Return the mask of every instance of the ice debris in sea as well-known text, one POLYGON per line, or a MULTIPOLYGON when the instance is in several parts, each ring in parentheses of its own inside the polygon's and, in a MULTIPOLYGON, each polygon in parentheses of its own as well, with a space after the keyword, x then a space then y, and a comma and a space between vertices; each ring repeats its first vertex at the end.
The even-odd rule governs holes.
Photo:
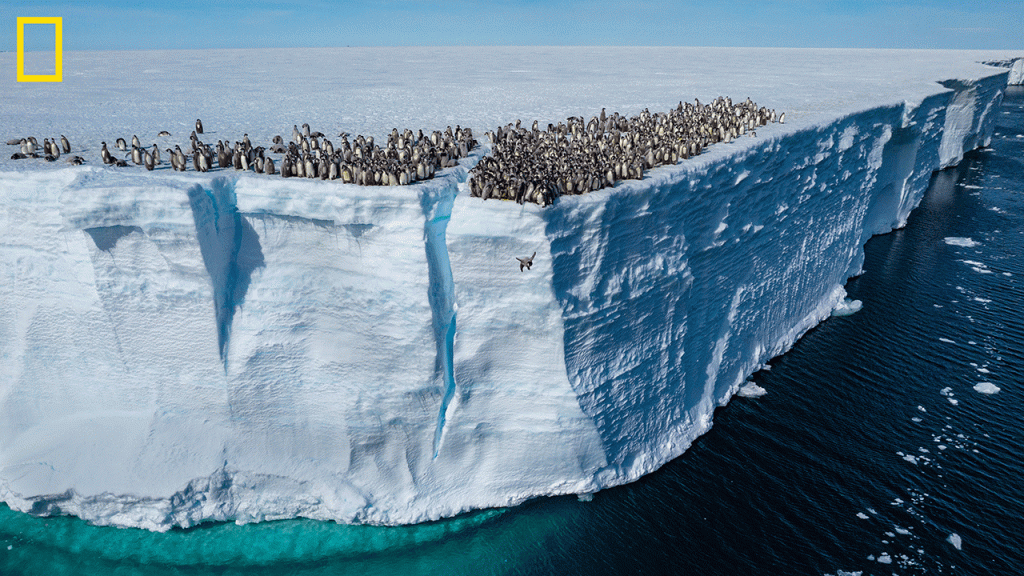
POLYGON ((944 242, 949 245, 971 248, 976 247, 981 244, 980 243, 970 238, 960 237, 944 237, 944 242))
POLYGON ((749 382, 739 389, 737 393, 739 396, 747 398, 756 398, 764 395, 768 392, 762 387, 753 382, 749 382))
POLYGON ((849 298, 845 298, 833 311, 832 316, 846 316, 851 315, 859 311, 863 305, 862 301, 858 300, 850 300, 849 298))
POLYGON ((973 387, 975 391, 984 394, 994 394, 1000 391, 999 387, 990 382, 980 382, 973 387))

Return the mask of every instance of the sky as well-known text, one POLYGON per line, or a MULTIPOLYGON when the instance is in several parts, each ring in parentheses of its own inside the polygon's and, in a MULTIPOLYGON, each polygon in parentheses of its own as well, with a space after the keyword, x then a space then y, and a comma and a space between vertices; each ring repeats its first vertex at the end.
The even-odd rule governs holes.
MULTIPOLYGON (((764 0, 753 2, 737 0, 599 0, 593 3, 573 0, 456 0, 444 2, 420 0, 387 0, 335 2, 320 0, 177 0, 153 2, 131 2, 123 0, 2 0, 0 11, 0 51, 16 51, 17 16, 60 16, 63 20, 63 50, 109 50, 374 46, 480 46, 484 45, 691 46, 986 49, 1024 49, 1024 0, 910 0, 764 0)), ((27 25, 25 50, 53 50, 53 26, 27 25)))

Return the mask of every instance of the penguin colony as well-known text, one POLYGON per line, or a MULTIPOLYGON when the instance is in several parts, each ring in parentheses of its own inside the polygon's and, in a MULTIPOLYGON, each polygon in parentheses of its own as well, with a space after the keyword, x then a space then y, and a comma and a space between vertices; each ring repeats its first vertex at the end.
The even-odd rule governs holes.
POLYGON ((536 120, 528 131, 519 122, 486 134, 492 144, 492 154, 483 158, 471 171, 470 188, 473 197, 550 205, 556 196, 581 194, 603 188, 625 179, 642 179, 645 170, 696 155, 713 143, 728 142, 744 134, 755 135, 754 129, 772 122, 784 122, 784 114, 777 117, 775 111, 760 107, 749 99, 734 105, 730 98, 719 97, 709 105, 682 103, 669 112, 652 114, 646 109, 637 116, 627 118, 615 113, 608 117, 604 109, 587 123, 582 117, 570 117, 567 121, 541 131, 536 120))
MULTIPOLYGON (((667 113, 652 114, 646 109, 633 118, 602 112, 588 121, 577 116, 541 132, 536 120, 528 131, 518 122, 487 132, 493 150, 470 171, 470 190, 473 197, 550 205, 557 196, 580 194, 610 186, 623 179, 642 179, 645 170, 699 154, 705 147, 718 142, 728 142, 771 122, 784 122, 784 116, 747 100, 736 105, 727 97, 718 97, 709 105, 683 103, 667 113)), ((219 140, 214 147, 199 140, 204 127, 198 118, 186 153, 179 145, 166 149, 172 169, 185 172, 190 164, 195 171, 232 168, 288 177, 318 178, 362 185, 405 185, 433 177, 437 170, 457 165, 477 144, 470 128, 430 132, 392 129, 383 148, 371 137, 358 136, 349 143, 348 133, 340 133, 338 147, 307 124, 293 126, 292 140, 286 144, 281 136, 274 136, 271 147, 253 146, 247 134, 233 144, 219 140), (282 154, 279 169, 268 153, 282 154)), ((132 137, 130 150, 125 138, 117 138, 115 148, 126 157, 122 160, 103 143, 99 154, 104 164, 126 167, 129 161, 152 171, 163 162, 159 146, 143 147, 137 135, 132 137)), ((39 148, 48 162, 72 151, 68 139, 62 134, 59 147, 56 139, 45 139, 41 147, 34 137, 9 140, 7 144, 21 146, 11 159, 39 158, 39 148)), ((77 165, 86 162, 80 155, 67 160, 77 165)), ((170 137, 164 130, 158 136, 170 137)))
MULTIPOLYGON (((308 124, 303 124, 303 130, 294 125, 292 141, 286 145, 281 136, 274 136, 272 147, 253 146, 247 135, 234 143, 219 141, 213 146, 203 143, 197 135, 203 133, 202 121, 197 119, 188 150, 182 150, 180 145, 166 149, 171 167, 177 171, 187 171, 190 160, 193 170, 204 172, 217 168, 231 168, 292 177, 315 178, 367 185, 405 185, 433 177, 437 170, 454 166, 478 144, 469 128, 456 127, 430 133, 392 130, 384 147, 378 146, 372 137, 357 136, 350 144, 347 133, 339 133, 340 142, 337 147, 320 132, 311 131, 308 124), (278 170, 268 152, 284 155, 278 170)), ((101 143, 100 157, 104 164, 122 167, 129 166, 128 161, 152 171, 162 163, 160 146, 143 147, 137 136, 132 136, 131 147, 124 138, 116 138, 115 148, 126 156, 123 160, 105 142, 101 143)), ((39 158, 39 143, 34 137, 9 140, 8 145, 21 145, 21 151, 13 154, 12 159, 39 158)), ((60 157, 61 151, 54 140, 45 139, 42 148, 48 162, 60 157)), ((60 140, 66 154, 71 151, 70 142, 63 135, 60 140)), ((76 155, 69 162, 80 164, 86 161, 76 155)), ((171 136, 167 131, 161 131, 160 137, 171 136)))
MULTIPOLYGON (((11 155, 11 159, 39 158, 41 149, 42 156, 46 161, 51 162, 55 161, 60 158, 62 151, 66 154, 71 152, 71 145, 67 138, 61 134, 59 146, 56 138, 50 139, 45 137, 41 146, 35 137, 8 140, 6 145, 20 146, 20 150, 11 155)), ((78 156, 74 156, 67 161, 76 164, 83 164, 85 160, 78 156)))
MULTIPOLYGON (((203 133, 202 121, 197 119, 188 150, 182 150, 180 145, 165 150, 172 168, 177 171, 187 171, 190 162, 194 171, 205 172, 217 168, 231 168, 292 177, 316 178, 365 185, 407 185, 417 181, 432 178, 437 170, 457 165, 478 144, 469 128, 456 127, 430 133, 392 130, 384 147, 377 145, 372 137, 357 136, 351 143, 346 133, 339 134, 340 142, 337 147, 322 133, 310 130, 309 124, 303 124, 303 130, 294 125, 292 141, 286 145, 281 136, 274 136, 272 147, 253 146, 247 134, 234 143, 219 141, 214 145, 205 144, 197 135, 203 133), (283 154, 279 170, 268 153, 283 154)), ((100 157, 104 164, 126 167, 129 161, 152 171, 162 163, 160 146, 144 147, 137 136, 132 136, 131 145, 123 138, 116 138, 115 149, 127 157, 123 159, 105 143, 101 143, 100 157)), ((11 159, 38 158, 36 138, 31 137, 7 142, 22 147, 11 159)), ((47 160, 56 160, 61 155, 55 141, 46 139, 43 144, 47 160)), ((70 143, 62 136, 65 154, 70 152, 70 143)), ((73 161, 80 164, 85 161, 76 156, 73 161)), ((159 136, 171 136, 165 130, 159 136)))

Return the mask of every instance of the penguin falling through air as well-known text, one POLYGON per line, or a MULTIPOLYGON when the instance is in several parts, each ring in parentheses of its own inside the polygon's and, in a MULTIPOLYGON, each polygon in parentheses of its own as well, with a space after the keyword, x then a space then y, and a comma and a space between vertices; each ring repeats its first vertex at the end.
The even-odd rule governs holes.
POLYGON ((536 251, 528 258, 521 258, 515 257, 520 263, 520 271, 522 272, 524 269, 529 270, 533 263, 534 258, 536 255, 536 251))

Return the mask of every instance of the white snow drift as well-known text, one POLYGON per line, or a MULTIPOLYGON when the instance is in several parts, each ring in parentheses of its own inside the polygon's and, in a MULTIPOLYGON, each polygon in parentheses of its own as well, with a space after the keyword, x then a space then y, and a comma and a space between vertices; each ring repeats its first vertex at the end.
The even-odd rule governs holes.
POLYGON ((340 52, 358 72, 360 56, 398 69, 394 76, 350 75, 332 83, 316 75, 297 88, 287 75, 322 62, 287 51, 263 51, 260 59, 215 52, 185 61, 211 111, 163 92, 180 72, 173 53, 114 54, 139 64, 125 113, 138 126, 111 128, 119 113, 88 108, 121 91, 107 80, 75 75, 75 62, 103 78, 105 54, 66 58, 66 88, 9 86, 19 96, 0 108, 1 125, 40 136, 66 132, 91 162, 73 169, 5 160, 0 176, 0 500, 35 514, 72 513, 96 523, 161 530, 216 519, 244 522, 295 516, 386 523, 416 522, 550 494, 585 494, 636 479, 684 452, 750 374, 845 302, 845 280, 860 271, 866 238, 902 225, 922 197, 932 171, 958 163, 964 152, 987 142, 1009 72, 976 64, 977 54, 939 52, 673 50, 599 49, 464 49, 458 67, 440 56, 426 60, 461 74, 425 76, 420 58, 443 49, 340 52), (432 181, 405 188, 368 188, 223 171, 204 175, 105 168, 98 163, 98 142, 139 131, 147 144, 164 122, 188 125, 201 114, 212 139, 287 133, 305 110, 336 106, 331 90, 376 94, 382 84, 394 91, 337 113, 352 134, 390 131, 395 102, 420 97, 423 112, 396 112, 395 126, 434 128, 461 122, 480 133, 521 113, 501 109, 504 97, 538 98, 518 106, 545 122, 608 108, 626 114, 724 94, 787 111, 788 121, 633 181, 543 208, 469 198, 464 179, 483 149, 432 181), (272 101, 283 83, 295 92, 295 116, 268 111, 258 88, 264 83, 272 101), (632 63, 606 72, 611 83, 587 92, 590 67, 632 63), (533 269, 521 273, 514 258, 535 253, 533 269), (175 97, 178 108, 145 104, 175 97), (528 80, 509 66, 528 66, 528 80), (451 90, 465 77, 471 90, 451 90), (246 72, 255 60, 266 74, 246 72))

